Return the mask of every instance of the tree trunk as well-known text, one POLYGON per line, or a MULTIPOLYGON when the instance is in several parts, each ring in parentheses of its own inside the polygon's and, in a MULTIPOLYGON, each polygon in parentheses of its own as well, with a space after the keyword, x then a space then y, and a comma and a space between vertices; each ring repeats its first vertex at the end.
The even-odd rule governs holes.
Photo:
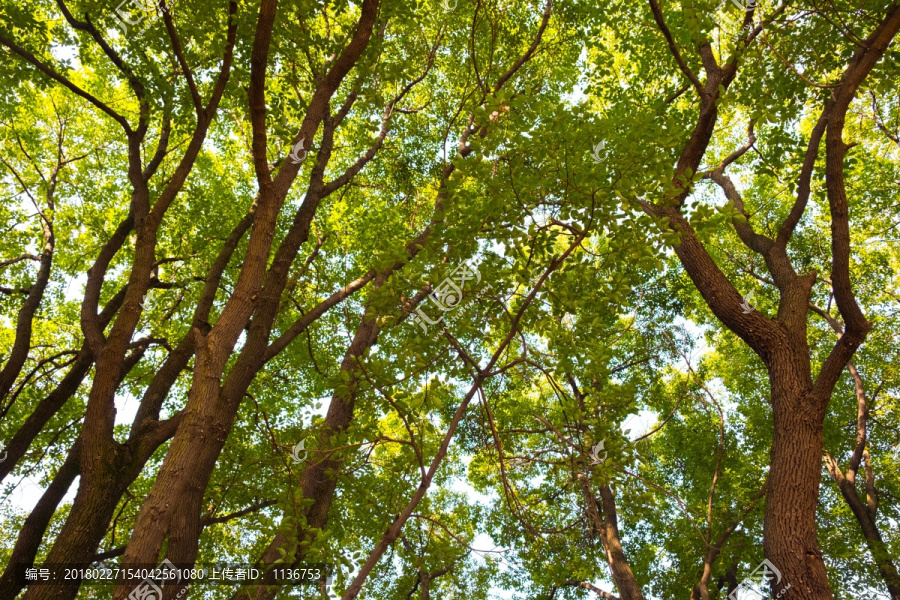
POLYGON ((600 538, 608 563, 614 584, 622 600, 644 600, 643 593, 631 569, 620 540, 614 496, 608 485, 599 486, 600 504, 590 487, 589 477, 579 473, 578 477, 586 504, 586 511, 592 527, 600 538))
MULTIPOLYGON (((324 459, 318 460, 313 453, 304 470, 299 483, 303 498, 313 500, 312 505, 303 511, 308 529, 312 528, 323 529, 327 524, 327 518, 336 487, 336 478, 327 475, 328 470, 338 471, 344 461, 329 454, 324 459)), ((353 418, 356 394, 352 392, 344 396, 336 394, 332 397, 324 423, 316 435, 317 441, 315 448, 328 449, 327 440, 348 427, 353 418)), ((352 372, 355 368, 359 357, 378 340, 378 323, 374 318, 367 320, 365 316, 342 360, 341 371, 352 372)), ((287 530, 278 533, 267 547, 258 564, 265 570, 283 556, 279 550, 285 550, 289 556, 297 549, 296 562, 302 561, 302 551, 297 550, 303 531, 287 530)), ((233 600, 270 600, 277 592, 262 585, 254 588, 240 590, 233 596, 233 600)))
MULTIPOLYGON (((107 531, 120 499, 129 486, 137 477, 155 450, 173 436, 181 420, 178 415, 160 423, 151 430, 146 431, 142 440, 132 448, 128 443, 118 447, 111 461, 101 462, 106 470, 87 476, 83 474, 70 512, 45 561, 49 563, 84 563, 91 562, 99 545, 107 531), (99 477, 99 481, 91 481, 94 476, 99 477)), ((23 600, 74 598, 80 587, 76 584, 71 586, 32 586, 26 593, 23 600)), ((67 465, 72 458, 83 463, 84 447, 80 438, 67 459, 67 465)), ((55 505, 46 518, 51 518, 55 505)))
MULTIPOLYGON (((781 600, 829 600, 833 598, 816 536, 815 511, 818 498, 824 419, 831 394, 842 371, 871 328, 855 300, 850 271, 849 209, 843 181, 843 160, 847 147, 841 139, 845 115, 856 91, 888 47, 900 27, 900 6, 892 5, 882 21, 855 51, 812 132, 798 181, 796 202, 772 239, 755 231, 747 218, 740 195, 732 187, 724 186, 726 194, 745 218, 731 222, 745 246, 763 257, 779 294, 778 316, 772 320, 756 310, 738 310, 744 299, 714 261, 680 210, 693 187, 685 182, 697 171, 715 128, 717 99, 728 87, 737 72, 739 52, 723 67, 719 66, 708 42, 698 47, 708 79, 703 86, 678 53, 665 26, 657 1, 650 0, 656 22, 670 40, 670 46, 681 70, 699 92, 700 105, 696 127, 679 158, 673 181, 676 192, 657 205, 639 201, 646 213, 669 218, 669 226, 681 236, 674 252, 717 319, 747 343, 763 360, 769 373, 774 430, 764 529, 765 555, 783 575, 775 591, 787 588, 781 600), (786 248, 805 210, 823 132, 826 136, 826 182, 831 224, 832 260, 831 281, 835 302, 847 327, 844 335, 832 349, 813 383, 807 344, 807 313, 815 273, 796 274, 786 248)), ((715 171, 720 178, 728 163, 724 161, 715 171)))
MULTIPOLYGON (((122 464, 120 460, 101 463, 103 469, 94 471, 89 475, 82 474, 77 494, 71 510, 45 561, 49 563, 83 563, 96 552, 97 545, 106 532, 108 524, 114 514, 120 496, 128 485, 122 486, 122 464), (91 481, 95 476, 100 481, 91 481)), ((36 585, 28 588, 23 600, 49 600, 63 598, 74 598, 78 591, 80 584, 70 585, 36 585)), ((84 453, 91 451, 86 447, 82 447, 81 453, 84 462, 84 453)))
POLYGON ((604 485, 599 488, 603 509, 603 520, 605 547, 614 582, 622 600, 645 600, 642 591, 631 569, 621 543, 615 501, 612 491, 608 485, 604 485))
POLYGON ((805 344, 794 341, 791 348, 775 353, 767 360, 771 385, 774 429, 770 457, 769 483, 764 522, 764 555, 782 574, 781 582, 772 581, 774 595, 790 584, 790 588, 780 597, 786 600, 829 600, 833 598, 817 537, 816 514, 821 474, 821 459, 823 447, 823 423, 825 407, 811 399, 811 381, 809 358, 803 351, 805 344))
MULTIPOLYGON (((285 164, 273 181, 270 177, 265 151, 265 80, 271 34, 277 10, 277 1, 262 0, 251 57, 250 110, 254 133, 254 159, 259 187, 257 210, 241 271, 231 298, 210 330, 195 329, 192 333, 197 337, 193 383, 183 423, 174 439, 157 478, 137 518, 123 562, 140 563, 156 558, 180 511, 200 510, 202 494, 229 433, 244 393, 258 370, 262 367, 271 329, 288 270, 298 248, 305 242, 320 197, 312 188, 297 213, 291 231, 277 253, 270 272, 268 267, 279 211, 299 169, 297 165, 285 164), (238 340, 249 322, 250 331, 236 364, 222 384, 226 364, 238 340)), ((368 45, 378 10, 379 0, 363 0, 358 25, 351 39, 334 61, 312 96, 300 130, 302 138, 311 139, 328 113, 328 103, 368 45)), ((195 555, 199 540, 193 540, 192 549, 182 546, 181 551, 186 558, 195 555)), ((130 592, 127 586, 117 585, 114 598, 122 599, 130 592)))

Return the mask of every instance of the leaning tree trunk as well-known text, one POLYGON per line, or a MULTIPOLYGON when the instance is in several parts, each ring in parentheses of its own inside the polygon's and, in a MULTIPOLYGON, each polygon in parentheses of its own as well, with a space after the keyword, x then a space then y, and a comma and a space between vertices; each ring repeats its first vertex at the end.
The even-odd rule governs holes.
POLYGON ((835 478, 842 495, 858 521, 868 547, 890 594, 892 600, 900 600, 900 575, 892 560, 869 507, 862 501, 853 485, 848 479, 841 477, 840 479, 835 478))
POLYGON ((602 505, 603 521, 601 525, 603 533, 601 539, 603 540, 614 582, 622 600, 644 600, 644 595, 629 564, 627 557, 622 546, 618 526, 618 521, 614 495, 609 485, 604 485, 599 488, 602 505))
MULTIPOLYGON (((118 504, 118 498, 124 490, 119 489, 117 472, 120 466, 117 462, 107 462, 102 465, 103 469, 96 469, 89 475, 82 474, 82 479, 71 511, 45 562, 52 563, 83 563, 85 557, 94 555, 97 540, 102 538, 118 504), (102 485, 92 481, 86 477, 101 479, 102 485), (60 539, 66 543, 59 543, 60 539)), ((58 598, 75 598, 80 584, 76 583, 72 585, 43 585, 29 586, 25 595, 25 600, 50 600, 58 598)), ((86 447, 82 447, 80 454, 91 451, 86 447)))
MULTIPOLYGON (((244 264, 230 299, 212 328, 194 331, 197 337, 194 372, 184 420, 173 440, 156 480, 137 518, 122 563, 141 563, 155 560, 181 511, 199 510, 204 489, 234 421, 241 400, 256 371, 261 367, 273 321, 269 316, 277 306, 288 270, 297 250, 307 239, 311 222, 321 197, 312 188, 295 216, 295 221, 270 270, 267 264, 275 234, 277 219, 287 193, 300 169, 298 164, 285 163, 274 180, 270 179, 264 149, 265 105, 265 81, 271 35, 277 10, 277 2, 264 0, 260 6, 251 61, 250 110, 254 133, 254 160, 260 184, 257 212, 245 255, 244 264), (249 322, 250 330, 237 362, 222 384, 227 362, 238 340, 249 322)), ((379 7, 379 0, 364 0, 356 31, 333 63, 311 98, 299 134, 301 139, 312 139, 328 112, 328 104, 342 82, 368 46, 379 7)), ((196 556, 198 540, 189 543, 182 538, 178 544, 178 554, 189 562, 196 556)), ((130 592, 127 586, 117 585, 113 597, 123 600, 130 592)), ((188 523, 193 523, 195 517, 187 515, 188 523)))
POLYGON ((614 584, 622 600, 644 600, 642 590, 635 577, 621 543, 618 527, 617 510, 615 504, 615 498, 611 489, 607 484, 599 486, 600 502, 591 488, 589 477, 579 473, 578 478, 585 503, 586 512, 592 529, 599 537, 614 584))
POLYGON ((18 535, 16 543, 9 558, 7 567, 0 579, 0 600, 14 600, 24 586, 18 584, 15 577, 15 568, 17 564, 33 564, 47 528, 60 503, 78 474, 78 469, 80 458, 80 440, 77 440, 71 449, 64 463, 60 468, 34 508, 26 519, 18 535))

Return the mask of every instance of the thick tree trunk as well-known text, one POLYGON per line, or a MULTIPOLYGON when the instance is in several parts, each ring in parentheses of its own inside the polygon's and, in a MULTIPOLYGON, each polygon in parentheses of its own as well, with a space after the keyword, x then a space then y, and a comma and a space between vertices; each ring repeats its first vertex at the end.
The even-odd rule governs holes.
MULTIPOLYGON (((796 406, 774 410, 774 436, 770 454, 771 458, 770 478, 771 486, 765 512, 764 533, 765 556, 781 571, 784 579, 779 585, 792 584, 785 600, 804 599, 832 599, 833 595, 827 583, 827 576, 818 541, 815 519, 821 473, 820 460, 823 442, 823 428, 820 420, 811 418, 796 406)), ((779 587, 772 592, 781 591, 779 587)))
MULTIPOLYGON (((782 600, 832 600, 816 535, 815 512, 818 497, 824 419, 831 393, 842 371, 871 328, 856 301, 851 282, 848 205, 843 180, 843 158, 847 148, 841 138, 845 114, 859 86, 885 52, 900 27, 900 6, 892 5, 882 21, 855 51, 842 77, 841 84, 835 88, 812 132, 798 182, 796 201, 774 239, 755 232, 744 211, 742 199, 733 186, 723 185, 727 195, 746 219, 732 222, 738 235, 747 248, 762 256, 779 292, 778 316, 773 320, 754 310, 747 312, 738 309, 743 299, 703 246, 680 210, 692 187, 682 181, 697 170, 711 138, 717 116, 715 105, 721 91, 727 89, 737 72, 737 53, 726 66, 720 68, 708 44, 701 44, 698 50, 708 77, 704 87, 676 51, 656 0, 650 0, 657 23, 667 38, 682 71, 698 91, 701 106, 694 132, 680 156, 673 185, 679 191, 657 206, 641 201, 641 205, 650 215, 669 217, 670 226, 681 236, 675 252, 714 315, 748 344, 763 360, 769 372, 774 429, 764 531, 765 555, 783 575, 775 591, 785 590, 782 600), (832 262, 831 281, 835 302, 847 326, 845 334, 834 347, 813 383, 806 337, 808 304, 816 273, 797 275, 792 266, 786 248, 805 210, 823 132, 826 136, 826 181, 831 221, 832 262)), ((715 169, 713 179, 720 179, 727 164, 741 156, 740 151, 715 169)))
MULTIPOLYGON (((283 276, 279 278, 277 274, 266 283, 260 308, 256 314, 238 359, 222 386, 218 384, 224 366, 217 360, 212 360, 205 344, 199 348, 194 373, 194 387, 186 409, 185 421, 172 443, 156 482, 140 514, 126 552, 126 560, 133 562, 146 562, 148 557, 156 557, 166 537, 170 536, 170 560, 179 563, 190 563, 194 561, 199 540, 199 518, 205 489, 232 426, 242 399, 256 374, 265 363, 265 352, 284 282, 291 260, 279 270, 283 276)), ((126 588, 120 586, 119 594, 127 593, 126 588)), ((303 233, 309 230, 306 222, 303 233)), ((282 263, 277 258, 274 266, 282 263)))
POLYGON ((766 558, 783 574, 780 582, 772 581, 772 591, 775 595, 790 584, 789 588, 782 597, 786 600, 821 600, 833 598, 817 537, 816 514, 821 474, 821 459, 823 447, 823 420, 826 407, 811 398, 812 383, 809 360, 803 341, 795 340, 791 348, 781 349, 766 360, 769 369, 774 432, 770 455, 769 483, 764 522, 764 546, 766 558))
MULTIPOLYGON (((129 176, 133 189, 130 213, 103 248, 89 271, 81 313, 82 329, 87 343, 96 360, 95 373, 81 435, 82 444, 79 489, 69 515, 47 558, 47 562, 78 563, 90 560, 106 530, 121 496, 159 445, 172 436, 182 419, 174 417, 163 423, 137 423, 151 426, 124 445, 114 438, 115 412, 114 398, 128 361, 126 354, 142 311, 143 297, 152 284, 158 230, 167 210, 177 196, 193 166, 215 114, 229 77, 236 27, 233 19, 237 3, 230 2, 228 38, 222 66, 208 104, 204 107, 197 103, 197 124, 180 162, 155 202, 150 204, 148 182, 163 156, 168 138, 167 129, 162 132, 156 158, 141 170, 141 144, 145 135, 147 111, 141 112, 142 126, 133 132, 123 118, 129 150, 129 176), (114 256, 123 244, 133 225, 136 236, 134 255, 122 305, 107 337, 103 336, 103 329, 96 311, 107 270, 114 256)), ((36 586, 27 592, 25 598, 54 598, 69 600, 77 594, 79 585, 68 586, 36 586)), ((133 75, 129 80, 139 100, 143 98, 143 87, 133 75)), ((70 22, 79 29, 92 28, 89 24, 76 22, 69 12, 63 10, 70 22)))
POLYGON ((712 564, 707 560, 704 564, 700 580, 692 589, 691 600, 709 600, 709 583, 712 571, 712 564))
MULTIPOLYGON (((173 435, 181 419, 176 416, 164 422, 156 422, 154 428, 145 430, 142 438, 133 445, 124 444, 117 447, 111 459, 100 463, 107 469, 92 476, 83 475, 69 514, 45 562, 56 563, 83 563, 90 562, 107 529, 120 499, 129 486, 138 476, 149 458, 158 447, 173 435), (91 477, 99 477, 95 481, 91 477)), ((72 598, 78 592, 78 585, 70 586, 34 586, 26 592, 25 599, 40 598, 72 598)), ((66 459, 66 466, 74 460, 79 465, 84 452, 81 437, 66 459)), ((46 515, 48 522, 56 507, 54 503, 46 515)), ((64 494, 72 481, 68 481, 60 494, 64 494)), ((119 380, 124 378, 127 373, 124 368, 119 380)), ((50 488, 58 484, 55 479, 50 488)), ((68 474, 67 469, 60 472, 68 474)), ((39 538, 34 542, 40 544, 39 538)), ((128 360, 132 364, 137 361, 128 360)))
MULTIPOLYGON (((89 563, 106 532, 121 497, 138 475, 156 448, 172 436, 180 418, 174 417, 163 424, 158 423, 154 431, 144 431, 145 435, 138 441, 115 446, 107 455, 97 457, 102 470, 83 473, 69 514, 45 562, 58 563, 89 563)), ((35 586, 29 589, 24 598, 70 598, 77 594, 77 586, 35 586)), ((143 351, 139 348, 133 356, 129 356, 118 375, 116 386, 120 384, 143 351)), ((83 463, 84 445, 80 437, 78 444, 73 448, 67 461, 71 460, 73 452, 83 463)))
MULTIPOLYGON (((133 447, 127 443, 119 446, 111 461, 101 462, 106 470, 87 476, 83 474, 76 497, 69 514, 45 561, 49 563, 87 563, 93 561, 96 550, 107 530, 122 495, 141 472, 147 461, 156 449, 173 436, 182 418, 179 414, 165 421, 158 422, 154 428, 147 430, 141 441, 133 447), (90 477, 99 476, 100 481, 92 481, 90 477)), ((23 600, 73 598, 78 593, 79 585, 69 586, 33 586, 27 591, 23 600)), ((67 462, 75 455, 83 462, 86 449, 79 438, 80 448, 74 447, 67 462)))
MULTIPOLYGON (((199 510, 204 489, 233 423, 240 401, 258 369, 262 366, 274 317, 287 273, 297 248, 307 239, 310 225, 320 198, 312 188, 298 211, 292 229, 277 255, 270 272, 268 266, 278 213, 300 167, 286 162, 274 180, 270 178, 265 149, 265 80, 271 34, 277 10, 277 2, 264 0, 260 7, 251 59, 250 110, 254 134, 253 153, 259 187, 257 210, 242 269, 231 297, 212 330, 195 329, 196 347, 193 384, 183 423, 170 448, 159 474, 137 519, 123 562, 140 563, 156 558, 180 511, 199 510), (222 385, 226 363, 248 322, 250 330, 238 361, 222 385)), ((328 113, 328 103, 341 83, 367 47, 378 10, 378 0, 364 0, 356 31, 334 62, 312 96, 300 130, 301 137, 311 140, 328 113)), ((189 548, 182 546, 182 556, 193 559, 199 539, 189 548)), ((122 599, 131 591, 122 585, 116 587, 115 598, 122 599)))

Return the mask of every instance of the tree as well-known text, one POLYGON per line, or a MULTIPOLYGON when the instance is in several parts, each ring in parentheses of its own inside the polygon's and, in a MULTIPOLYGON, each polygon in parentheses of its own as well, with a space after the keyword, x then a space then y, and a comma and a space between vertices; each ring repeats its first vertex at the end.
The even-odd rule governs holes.
POLYGON ((134 584, 24 585, 15 566, 46 563, 146 565, 240 560, 262 569, 264 579, 229 589, 201 587, 192 594, 246 600, 286 597, 273 568, 313 563, 335 565, 317 593, 352 598, 488 597, 499 588, 523 598, 723 598, 748 583, 758 564, 775 568, 771 591, 782 599, 831 598, 884 589, 899 597, 896 471, 900 466, 895 360, 897 250, 892 240, 900 162, 896 4, 819 5, 616 2, 601 7, 579 0, 388 3, 380 2, 124 3, 112 10, 90 0, 1 4, 0 76, 10 93, 0 105, 0 164, 3 174, 0 304, 6 328, 0 339, 0 476, 5 484, 1 598, 130 597, 134 584), (28 477, 39 478, 40 495, 25 507, 12 496, 28 477))

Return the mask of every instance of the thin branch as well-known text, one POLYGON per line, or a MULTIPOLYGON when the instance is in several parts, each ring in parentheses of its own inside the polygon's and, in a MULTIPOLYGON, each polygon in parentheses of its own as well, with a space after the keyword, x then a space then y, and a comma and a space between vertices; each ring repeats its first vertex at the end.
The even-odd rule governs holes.
POLYGON ((690 82, 699 95, 703 93, 703 86, 696 74, 690 69, 684 60, 675 42, 671 32, 665 22, 664 16, 657 0, 648 0, 655 20, 659 29, 663 34, 670 50, 680 69, 690 82))

